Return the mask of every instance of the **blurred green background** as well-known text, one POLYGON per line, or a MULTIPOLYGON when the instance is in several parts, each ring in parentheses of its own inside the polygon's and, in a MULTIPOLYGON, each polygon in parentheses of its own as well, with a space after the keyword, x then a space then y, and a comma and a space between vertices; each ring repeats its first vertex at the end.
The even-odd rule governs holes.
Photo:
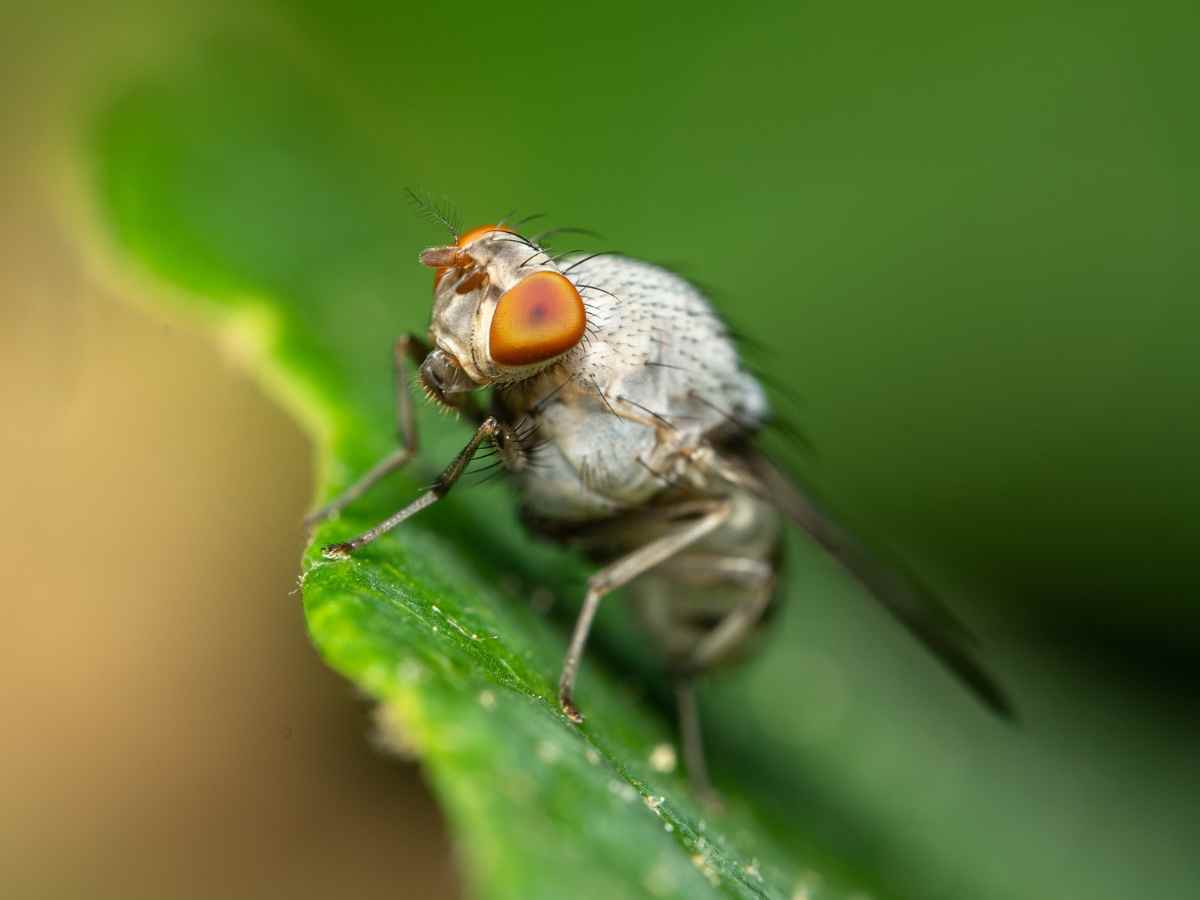
MULTIPOLYGON (((341 4, 53 6, 6 12, 4 154, 16 201, 6 208, 5 373, 9 471, 26 471, 4 543, 22 550, 3 591, 18 624, 5 690, 15 715, 54 708, 62 721, 93 712, 90 665, 59 693, 38 680, 50 607, 74 623, 81 611, 142 609, 96 658, 105 662, 146 644, 147 619, 165 590, 136 571, 116 579, 120 544, 97 556, 79 582, 59 585, 63 508, 80 503, 80 484, 134 481, 152 459, 170 475, 196 467, 196 440, 230 428, 227 410, 251 403, 238 422, 263 437, 226 440, 219 466, 201 493, 226 491, 207 556, 191 542, 142 549, 168 572, 224 564, 219 543, 231 520, 275 556, 277 580, 231 578, 229 592, 205 591, 187 609, 226 599, 199 647, 224 647, 230 618, 252 608, 263 635, 292 630, 292 664, 320 683, 288 594, 307 490, 303 459, 289 478, 264 460, 303 454, 295 428, 228 372, 215 388, 212 363, 191 333, 136 337, 148 325, 91 284, 71 160, 121 125, 92 132, 99 111, 175 97, 212 131, 192 156, 147 158, 146 171, 178 174, 199 209, 216 209, 188 246, 243 259, 247 279, 286 291, 346 291, 369 314, 345 325, 376 334, 379 401, 387 402, 386 352, 393 334, 425 325, 430 287, 413 254, 439 236, 402 201, 407 184, 449 196, 475 224, 518 208, 603 232, 606 246, 680 265, 707 285, 740 329, 762 342, 754 361, 800 396, 780 403, 816 448, 793 459, 855 521, 903 549, 983 637, 1024 718, 1017 730, 990 721, 896 627, 798 541, 784 625, 759 660, 706 692, 719 767, 761 775, 766 810, 897 897, 1048 898, 1187 897, 1200 890, 1200 771, 1197 767, 1200 614, 1196 594, 1200 366, 1196 358, 1200 160, 1195 5, 764 4, 738 9, 633 5, 405 7, 341 4), (179 395, 214 404, 207 419, 165 413, 179 395), (262 216, 221 217, 223 191, 262 216), (154 410, 118 427, 97 408, 154 410), (345 197, 318 193, 331 169, 343 173, 345 197), (321 285, 299 262, 329 259, 321 285), (123 468, 95 471, 98 444, 123 468), (261 178, 230 184, 223 171, 257 171, 261 178), (260 143, 220 139, 253 131, 262 122, 260 143)), ((121 819, 108 797, 45 798, 78 738, 51 728, 15 736, 39 780, 15 765, 2 775, 28 795, 0 824, 0 862, 27 896, 71 896, 85 883, 104 896, 203 896, 193 863, 131 864, 159 816, 184 845, 223 847, 203 842, 245 817, 245 801, 203 814, 167 803, 121 819), (120 865, 87 864, 117 831, 120 865), (98 876, 64 881, 63 858, 98 876)), ((417 896, 395 873, 389 850, 431 830, 433 813, 417 793, 413 816, 347 809, 376 850, 347 868, 383 867, 361 896, 417 896)), ((413 782, 359 751, 348 701, 328 684, 330 756, 291 797, 349 765, 361 766, 372 796, 416 790, 413 782)), ((148 657, 109 698, 118 736, 161 722, 135 688, 156 680, 162 661, 148 657)), ((102 776, 131 796, 148 790, 138 753, 162 759, 148 738, 102 776)), ((293 876, 292 896, 337 894, 294 871, 306 840, 295 832, 273 865, 293 876)), ((443 845, 434 838, 404 871, 426 864, 449 892, 443 845)), ((270 896, 260 871, 223 885, 222 896, 270 896)), ((193 290, 211 288, 194 258, 177 258, 174 273, 193 290)), ((125 494, 93 498, 80 528, 93 529, 125 494)), ((211 658, 178 676, 210 685, 211 658)), ((170 138, 198 125, 183 119, 162 125, 170 138)), ((164 521, 187 500, 162 498, 164 521)))

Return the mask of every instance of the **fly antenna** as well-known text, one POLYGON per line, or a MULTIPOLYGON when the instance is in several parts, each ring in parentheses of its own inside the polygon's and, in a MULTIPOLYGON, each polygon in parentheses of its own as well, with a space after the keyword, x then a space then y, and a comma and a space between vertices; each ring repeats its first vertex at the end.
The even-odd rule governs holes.
POLYGON ((440 225, 448 230, 456 242, 461 230, 457 211, 445 200, 437 201, 430 195, 418 193, 411 188, 406 187, 405 191, 410 201, 421 216, 432 223, 440 225))

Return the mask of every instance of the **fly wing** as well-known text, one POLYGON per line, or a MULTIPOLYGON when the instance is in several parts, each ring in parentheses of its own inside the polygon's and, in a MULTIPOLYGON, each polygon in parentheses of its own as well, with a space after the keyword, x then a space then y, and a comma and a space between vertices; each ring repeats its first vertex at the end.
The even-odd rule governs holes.
POLYGON ((747 449, 747 462, 764 487, 766 497, 805 531, 863 585, 993 712, 1005 718, 1015 718, 1013 707, 1005 694, 974 657, 976 642, 973 636, 936 597, 900 563, 882 563, 855 537, 832 520, 805 490, 757 450, 747 449))

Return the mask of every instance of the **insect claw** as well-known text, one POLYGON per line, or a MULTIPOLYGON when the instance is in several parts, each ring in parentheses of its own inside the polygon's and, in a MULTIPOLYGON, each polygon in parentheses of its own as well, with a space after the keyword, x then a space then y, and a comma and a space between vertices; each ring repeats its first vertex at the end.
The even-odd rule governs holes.
POLYGON ((583 716, 569 698, 559 697, 560 707, 565 716, 572 722, 577 725, 581 725, 585 721, 583 716))
POLYGON ((350 558, 353 546, 348 542, 327 545, 322 548, 322 556, 327 559, 332 560, 344 560, 350 558))

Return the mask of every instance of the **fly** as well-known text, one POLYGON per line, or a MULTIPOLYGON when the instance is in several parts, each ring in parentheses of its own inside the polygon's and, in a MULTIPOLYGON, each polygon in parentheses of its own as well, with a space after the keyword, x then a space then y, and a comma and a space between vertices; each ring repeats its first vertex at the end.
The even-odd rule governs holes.
POLYGON ((880 600, 993 711, 1010 715, 1008 701, 973 657, 970 635, 903 566, 882 563, 757 448, 754 437, 772 419, 764 388, 743 366, 730 333, 705 296, 689 282, 662 267, 617 254, 553 255, 542 243, 500 223, 453 234, 453 243, 424 250, 419 261, 434 270, 434 304, 427 338, 409 334, 395 343, 397 415, 401 446, 311 518, 329 517, 411 459, 419 447, 406 366, 417 365, 419 385, 433 402, 462 414, 476 426, 469 441, 426 492, 382 522, 351 540, 323 548, 326 558, 343 559, 445 496, 484 445, 493 450, 519 489, 523 521, 534 532, 582 549, 596 563, 564 659, 557 691, 561 710, 575 724, 584 721, 573 691, 593 620, 603 597, 627 584, 640 618, 660 646, 676 686, 684 763, 699 792, 710 794, 693 687, 696 677, 745 653, 776 603, 785 521, 797 524, 880 600), (476 403, 479 389, 493 388, 486 410, 476 403))

